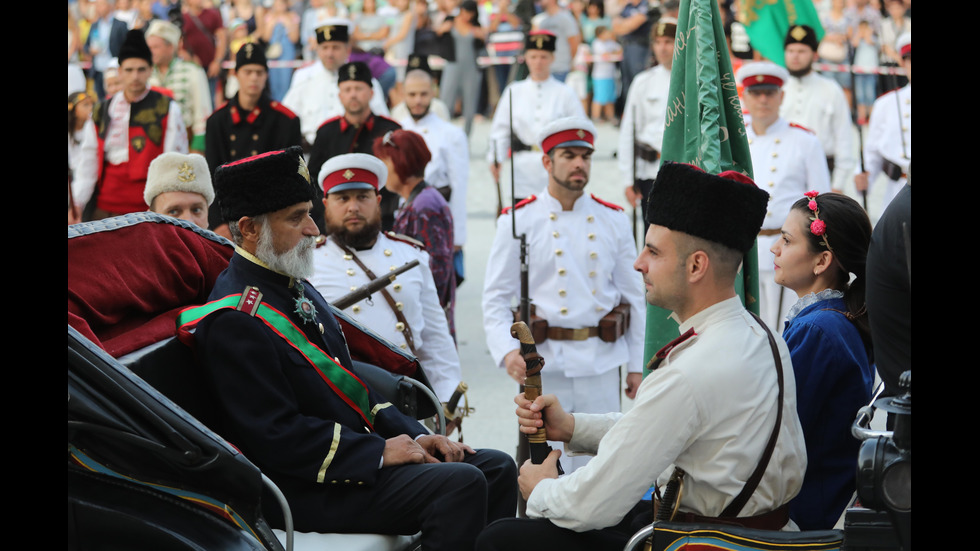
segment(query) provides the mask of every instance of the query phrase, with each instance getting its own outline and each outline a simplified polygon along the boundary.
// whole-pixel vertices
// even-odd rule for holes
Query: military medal
[[[298,281],[295,284],[299,295],[296,299],[294,312],[306,323],[311,323],[315,322],[316,310],[314,304],[309,298],[305,297],[303,284]]]

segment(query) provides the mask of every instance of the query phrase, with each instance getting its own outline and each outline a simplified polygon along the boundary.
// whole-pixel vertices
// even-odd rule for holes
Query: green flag
[[[716,0],[683,0],[679,11],[663,145],[663,160],[690,163],[714,175],[731,169],[752,176],[752,164],[734,76]],[[667,317],[670,312],[648,304],[646,324],[645,363],[664,345],[678,336],[678,324]],[[758,277],[757,252],[754,246],[745,258],[736,289],[750,309],[758,314]]]
[[[784,67],[784,40],[791,25],[801,24],[810,26],[815,30],[818,41],[823,38],[824,32],[818,15],[811,0],[742,0],[738,12],[738,20],[745,26],[752,46],[764,57]]]

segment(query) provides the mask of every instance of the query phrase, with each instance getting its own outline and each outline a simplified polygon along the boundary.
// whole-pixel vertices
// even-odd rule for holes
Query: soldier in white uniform
[[[626,198],[634,208],[641,204],[646,209],[646,202],[641,199],[649,193],[659,168],[665,124],[674,46],[677,24],[676,19],[664,17],[653,26],[651,34],[651,49],[657,64],[635,76],[628,92],[621,122],[617,157],[620,172],[625,182]],[[638,153],[634,181],[634,147]]]
[[[302,134],[308,144],[313,144],[319,126],[326,120],[344,114],[344,108],[338,97],[338,68],[347,62],[350,54],[349,33],[351,22],[345,19],[331,19],[316,29],[318,62],[300,69],[293,74],[290,87],[281,103],[300,117]],[[377,79],[372,79],[374,94],[370,102],[371,113],[388,116],[385,95]]]
[[[805,25],[794,25],[788,32],[784,42],[785,63],[791,77],[783,86],[784,97],[779,114],[789,122],[796,123],[812,130],[820,141],[827,159],[828,167],[832,175],[832,188],[838,192],[843,192],[845,184],[852,177],[857,161],[854,153],[853,130],[850,107],[842,89],[836,82],[812,71],[812,64],[816,57],[818,42],[814,29]]]
[[[907,182],[907,175],[911,159],[911,34],[906,32],[896,41],[896,49],[902,56],[902,64],[909,82],[905,87],[886,93],[875,101],[869,123],[868,132],[864,145],[865,172],[858,174],[855,178],[856,187],[860,190],[867,190],[883,173],[887,186],[883,208],[886,207]]]
[[[750,116],[745,119],[755,179],[759,187],[769,193],[770,199],[758,242],[761,317],[773,330],[781,330],[785,314],[798,298],[774,282],[774,257],[769,251],[775,241],[780,235],[780,228],[788,215],[792,204],[806,191],[831,192],[830,176],[820,142],[811,131],[789,122],[778,114],[783,97],[781,88],[789,78],[789,73],[783,68],[771,62],[759,62],[744,65],[735,76],[745,89],[744,100]]]
[[[433,94],[432,77],[423,69],[414,69],[407,73],[403,84],[406,106],[410,114],[398,121],[404,130],[410,130],[422,136],[432,156],[431,161],[426,165],[424,178],[427,184],[437,189],[448,198],[453,218],[454,246],[457,252],[461,250],[466,240],[466,198],[469,173],[469,149],[467,137],[462,129],[439,117],[431,108],[434,99]]]
[[[315,252],[315,274],[309,280],[328,301],[341,297],[372,280],[413,260],[419,260],[418,266],[398,276],[395,282],[374,296],[372,301],[362,301],[346,309],[346,313],[393,343],[417,356],[439,400],[446,402],[460,383],[461,373],[458,354],[449,332],[445,314],[440,305],[429,266],[429,258],[418,242],[402,235],[381,233],[378,187],[387,180],[387,170],[383,162],[373,156],[364,154],[347,154],[332,158],[323,165],[318,180],[324,192],[325,217],[328,236]]]
[[[558,394],[568,410],[580,412],[606,412],[620,409],[619,366],[628,365],[627,394],[632,397],[641,380],[644,319],[642,283],[639,274],[632,268],[635,247],[628,220],[621,208],[585,194],[596,128],[584,117],[570,117],[551,122],[541,132],[542,163],[548,176],[547,186],[501,216],[488,262],[483,298],[484,324],[488,347],[496,365],[520,383],[524,380],[525,366],[509,328],[515,319],[511,310],[512,300],[520,295],[520,243],[511,236],[511,216],[516,218],[517,235],[526,234],[529,250],[529,294],[537,315],[548,322],[547,339],[536,347],[547,361],[542,372],[544,391]],[[599,321],[622,303],[629,312],[629,325],[624,334],[599,336]],[[563,460],[567,473],[588,462],[584,456]]]
[[[773,343],[737,298],[733,283],[743,255],[752,246],[766,209],[766,196],[743,174],[728,172],[717,176],[674,162],[663,166],[651,195],[645,246],[635,263],[646,284],[646,301],[670,311],[680,324],[679,337],[656,354],[651,373],[642,383],[634,406],[627,414],[590,415],[563,411],[564,402],[551,395],[539,396],[532,404],[521,395],[516,398],[521,432],[532,433],[544,425],[549,435],[568,443],[567,449],[597,453],[588,466],[560,479],[555,468],[557,450],[539,465],[526,463],[520,468],[519,486],[527,502],[527,519],[502,519],[488,526],[477,540],[478,551],[507,551],[521,547],[575,550],[621,549],[632,532],[628,527],[651,522],[651,507],[639,507],[641,497],[654,483],[662,488],[675,467],[684,471],[675,522],[720,522],[759,529],[793,528],[786,505],[799,491],[807,464],[806,447],[797,411],[796,388],[789,352],[782,339],[774,335]],[[751,474],[758,469],[761,475],[753,486]],[[763,462],[759,459],[768,448],[772,455]]]
[[[557,119],[571,116],[586,117],[581,104],[573,89],[551,76],[550,68],[553,61],[556,39],[555,35],[546,31],[536,31],[528,34],[525,40],[525,59],[530,73],[527,78],[510,84],[504,91],[496,108],[490,132],[490,141],[487,159],[494,177],[500,179],[500,164],[505,161],[509,152],[513,149],[511,159],[514,164],[515,186],[515,197],[520,200],[538,192],[548,176],[541,163],[541,153],[538,149],[537,135],[545,125]],[[513,130],[509,125],[511,98],[513,98]]]

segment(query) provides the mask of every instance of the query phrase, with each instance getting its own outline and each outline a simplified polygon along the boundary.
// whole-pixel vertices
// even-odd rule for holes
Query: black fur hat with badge
[[[692,165],[677,162],[663,164],[660,168],[652,191],[648,199],[647,223],[664,227],[721,244],[744,253],[754,245],[766,213],[769,195],[744,174],[733,171],[727,171],[717,175],[710,174]]]
[[[238,221],[243,216],[256,216],[276,211],[306,201],[313,201],[315,196],[312,180],[302,154],[302,147],[294,146],[286,149],[264,153],[220,166],[215,172],[214,186],[223,221]]]

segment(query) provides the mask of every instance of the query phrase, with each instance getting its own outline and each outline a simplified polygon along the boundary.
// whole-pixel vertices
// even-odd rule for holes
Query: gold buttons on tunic
[[[403,310],[403,303],[401,302],[396,302],[395,305],[398,310],[401,311]]]
[[[403,331],[405,326],[404,323],[400,322],[397,322],[395,325],[396,330],[399,331]]]
[[[780,144],[781,142],[782,141],[778,138],[777,137],[774,141],[775,144]]]
[[[354,286],[350,286],[350,291],[356,291],[358,287]]]
[[[560,237],[559,236],[559,232],[558,231],[554,231],[553,233],[553,237],[556,238]]]
[[[588,237],[589,240],[593,240],[594,241],[596,237],[596,234],[592,233],[589,233],[587,237]]]
[[[397,283],[396,282],[393,286],[393,290],[397,292],[399,292],[400,291],[402,287],[401,284]]]
[[[590,258],[595,259],[598,257],[597,253],[593,251],[594,252],[590,252]]]
[[[259,135],[254,133],[252,137],[253,141],[257,141],[259,139]]]
[[[778,153],[774,151],[775,152],[771,152],[773,153],[771,154],[773,158],[778,158]]]
[[[563,250],[559,248],[555,250],[555,255],[558,256],[562,256],[563,252]]]
[[[393,265],[389,267],[389,271],[394,271],[398,268],[397,267]]]
[[[605,309],[604,308],[600,306],[596,306],[595,309],[597,312],[601,312]],[[593,293],[594,295],[594,291],[593,289]]]
[[[777,171],[777,167],[776,166],[772,166],[770,169],[771,172],[775,172]]]
[[[590,271],[588,275],[588,277],[592,278],[596,276],[596,272],[594,271]]]
[[[402,349],[407,349],[407,344],[405,343],[403,343],[398,346]]]
[[[557,219],[557,215],[554,213],[550,213],[549,216],[550,220],[554,221],[555,220]]]
[[[348,254],[344,254],[343,257],[343,258],[345,261],[349,261],[353,259],[352,255]]]
[[[229,137],[230,141],[235,141],[236,139],[236,135],[232,134]]]
[[[564,297],[567,295],[566,290],[562,289],[561,288],[558,292],[559,296]]]
[[[361,309],[359,305],[354,305],[352,308],[352,312],[356,314],[360,312]]]
[[[594,222],[594,217],[593,215],[589,215],[586,220],[590,223]]]
[[[566,271],[564,268],[559,268],[558,271],[558,275],[563,276],[565,275]]]
[[[353,276],[355,275],[355,271],[352,269],[347,269],[346,272],[348,276]]]
[[[569,310],[565,307],[561,307],[563,308],[560,308],[560,313],[563,315],[567,315],[568,311]]]
[[[385,249],[382,253],[386,256],[390,256],[392,255],[392,251],[389,249]]]

